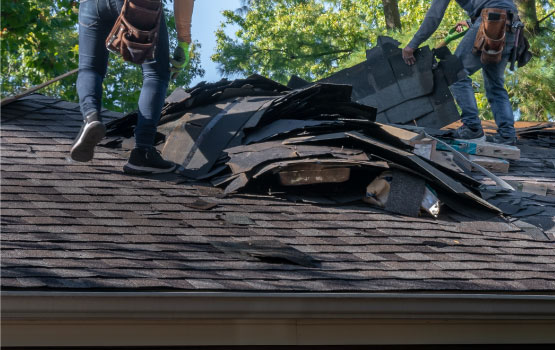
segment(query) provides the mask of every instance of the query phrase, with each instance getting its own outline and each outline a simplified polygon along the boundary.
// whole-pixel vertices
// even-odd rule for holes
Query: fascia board
[[[3,291],[1,295],[2,307],[2,318],[6,320],[29,319],[119,319],[123,318],[132,319],[267,319],[399,319],[520,320],[555,320],[555,295],[499,294],[429,294],[407,293],[258,293],[190,292],[55,292]]]

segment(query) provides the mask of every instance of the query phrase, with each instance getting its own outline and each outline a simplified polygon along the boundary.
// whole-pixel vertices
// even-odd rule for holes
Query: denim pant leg
[[[106,73],[109,55],[105,45],[105,40],[109,33],[115,21],[115,17],[109,14],[106,16],[105,9],[98,6],[103,4],[97,0],[81,0],[79,10],[79,70],[77,82],[77,90],[79,98],[81,113],[85,116],[95,111],[99,112],[101,110],[102,88],[102,83]]]
[[[516,135],[514,127],[514,117],[508,94],[504,86],[505,79],[504,77],[507,64],[510,57],[510,53],[514,45],[514,39],[515,35],[512,33],[507,33],[506,38],[506,44],[501,62],[496,64],[483,65],[482,76],[483,74],[486,95],[496,122],[498,129],[498,134],[504,137],[510,138],[514,138]]]
[[[486,95],[499,130],[499,134],[505,137],[515,137],[514,124],[514,117],[508,94],[504,86],[504,79],[505,69],[512,49],[514,45],[514,33],[506,33],[506,43],[501,62],[496,64],[482,65],[479,56],[472,54],[472,49],[475,38],[481,22],[481,17],[471,27],[455,51],[455,55],[460,58],[467,73],[467,77],[455,83],[451,86],[451,90],[458,104],[462,111],[461,116],[462,122],[466,125],[472,127],[476,127],[480,126],[480,121],[478,115],[478,109],[472,86],[472,81],[469,76],[473,74],[480,69],[483,69],[484,85],[486,91]]]
[[[139,102],[139,115],[135,133],[136,146],[144,148],[153,147],[157,127],[167,91],[170,76],[169,63],[169,41],[167,29],[164,17],[162,15],[160,29],[159,38],[154,61],[147,61],[142,65],[143,73],[143,84],[140,95]]]
[[[478,19],[467,32],[456,49],[455,54],[460,59],[467,74],[466,77],[451,85],[451,90],[457,103],[461,109],[461,121],[467,126],[473,128],[481,128],[481,123],[478,115],[479,113],[471,78],[469,76],[473,74],[482,67],[479,57],[472,54],[472,48],[482,19]]]

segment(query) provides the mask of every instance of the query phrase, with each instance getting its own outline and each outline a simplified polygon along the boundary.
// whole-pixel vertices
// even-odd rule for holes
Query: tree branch
[[[537,24],[539,25],[540,24],[545,20],[551,16],[555,13],[555,10],[554,10],[543,18],[539,20]]]
[[[254,50],[253,49],[252,54],[266,53],[271,52],[279,52],[285,54],[288,58],[289,59],[296,59],[313,58],[331,55],[345,53],[351,53],[355,50],[353,49],[345,49],[325,52],[312,54],[308,55],[289,55],[287,51],[282,49],[257,49],[259,50]]]
[[[291,54],[290,59],[307,58],[312,58],[325,56],[338,54],[345,53],[352,53],[354,49],[344,49],[342,50],[338,50],[326,52],[319,53],[307,55],[292,55]]]

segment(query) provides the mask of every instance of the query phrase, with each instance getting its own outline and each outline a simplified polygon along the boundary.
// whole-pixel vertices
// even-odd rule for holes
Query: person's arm
[[[190,44],[192,42],[191,35],[191,26],[192,16],[194,5],[194,0],[174,0],[174,9],[175,23],[177,32],[178,42],[185,42]]]
[[[446,10],[449,4],[450,0],[433,0],[429,9],[426,14],[425,18],[419,29],[407,46],[416,49],[434,33],[437,29],[442,20]]]
[[[411,65],[415,63],[414,51],[436,31],[443,18],[446,10],[449,4],[450,0],[433,0],[429,9],[426,14],[425,18],[419,29],[407,46],[403,50],[403,58],[407,64]]]
[[[181,70],[188,65],[190,58],[190,45],[192,41],[191,34],[191,28],[192,16],[194,5],[194,0],[174,0],[174,14],[177,33],[178,44],[174,51],[173,58],[171,61],[172,67],[171,66],[172,78],[176,78]]]

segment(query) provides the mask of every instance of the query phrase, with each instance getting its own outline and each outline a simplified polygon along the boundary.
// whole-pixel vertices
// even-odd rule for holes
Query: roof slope
[[[189,183],[176,174],[150,177],[128,176],[120,171],[127,158],[124,151],[99,147],[92,163],[73,163],[68,156],[71,143],[81,124],[78,105],[38,95],[33,95],[2,109],[1,170],[2,290],[115,290],[250,291],[346,292],[397,291],[447,291],[550,292],[555,290],[555,199],[551,196],[526,195],[523,203],[535,204],[543,210],[535,218],[541,222],[543,230],[528,230],[503,220],[473,221],[452,213],[439,219],[403,217],[365,206],[334,207],[290,202],[269,196],[256,195],[222,196],[220,190],[201,183]],[[555,161],[555,151],[536,147],[531,142],[522,149],[522,159],[511,164],[507,180],[536,180],[555,185],[555,173],[547,164]],[[237,242],[255,243],[250,250]],[[307,256],[318,264],[305,264]],[[105,112],[107,120],[118,114]]]

